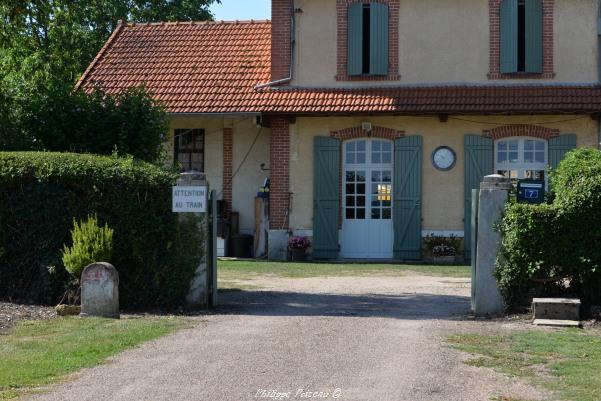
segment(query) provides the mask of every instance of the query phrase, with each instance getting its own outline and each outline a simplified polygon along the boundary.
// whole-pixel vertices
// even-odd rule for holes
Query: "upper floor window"
[[[535,74],[543,72],[543,7],[542,0],[502,0],[500,6],[500,72],[504,74],[517,73],[531,73]]]
[[[348,67],[348,76],[386,76],[389,72],[389,7],[385,4],[376,2],[368,3],[359,2],[348,5]]]
[[[548,162],[548,143],[544,140],[529,138],[509,138],[507,139],[499,140],[495,142],[495,169],[497,173],[509,178],[513,181],[520,179],[526,179],[545,180],[545,172]]]
[[[182,171],[187,171],[204,172],[204,130],[200,129],[176,129],[174,132],[174,159],[181,167]]]

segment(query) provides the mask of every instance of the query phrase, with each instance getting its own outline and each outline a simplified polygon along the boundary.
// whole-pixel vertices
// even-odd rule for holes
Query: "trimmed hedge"
[[[568,153],[557,169],[551,174],[552,204],[537,205],[509,204],[498,228],[503,236],[495,274],[506,302],[510,309],[519,310],[529,305],[533,296],[573,296],[581,298],[586,307],[601,303],[601,152],[593,149],[579,149]]]
[[[171,211],[171,188],[177,177],[176,173],[133,159],[65,153],[46,153],[28,152],[0,153],[0,298],[51,304],[58,302],[66,290],[69,278],[61,260],[61,251],[64,245],[71,246],[72,219],[84,219],[89,215],[96,214],[100,224],[107,224],[114,229],[113,263],[120,274],[120,303],[125,308],[172,307],[183,303],[198,264],[202,256],[199,245],[203,238],[198,229],[199,219],[190,219],[182,223]]]

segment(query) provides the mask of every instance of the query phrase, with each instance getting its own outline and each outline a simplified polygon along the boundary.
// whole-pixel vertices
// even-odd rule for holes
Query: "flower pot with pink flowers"
[[[290,260],[295,261],[307,261],[307,250],[311,245],[311,241],[306,237],[294,236],[289,238],[288,243],[288,247],[290,258]]]

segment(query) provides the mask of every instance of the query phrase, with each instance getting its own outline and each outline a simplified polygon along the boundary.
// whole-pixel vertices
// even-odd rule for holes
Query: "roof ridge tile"
[[[236,25],[269,24],[272,22],[268,19],[250,19],[248,20],[208,20],[200,21],[196,20],[192,21],[167,21],[145,22],[123,22],[122,25],[126,27],[154,26],[175,26],[198,25]]]

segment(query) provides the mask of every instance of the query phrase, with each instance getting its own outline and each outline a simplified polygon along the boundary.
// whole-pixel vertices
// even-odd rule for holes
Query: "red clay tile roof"
[[[270,81],[270,69],[271,23],[264,21],[255,22],[130,24],[119,26],[78,83],[87,91],[96,84],[111,94],[128,87],[144,84],[157,98],[165,103],[169,111],[175,113],[202,112],[223,112],[236,110],[242,106],[257,83]]]
[[[143,84],[173,113],[262,113],[307,114],[385,113],[404,114],[486,114],[509,113],[525,114],[548,113],[595,113],[601,111],[601,86],[581,85],[555,86],[494,85],[480,86],[463,85],[422,87],[410,86],[390,88],[298,88],[289,86],[255,89],[256,85],[268,82],[270,77],[271,24],[267,21],[248,21],[244,22],[136,24],[120,25],[77,84],[88,92],[97,84],[110,93]]]

